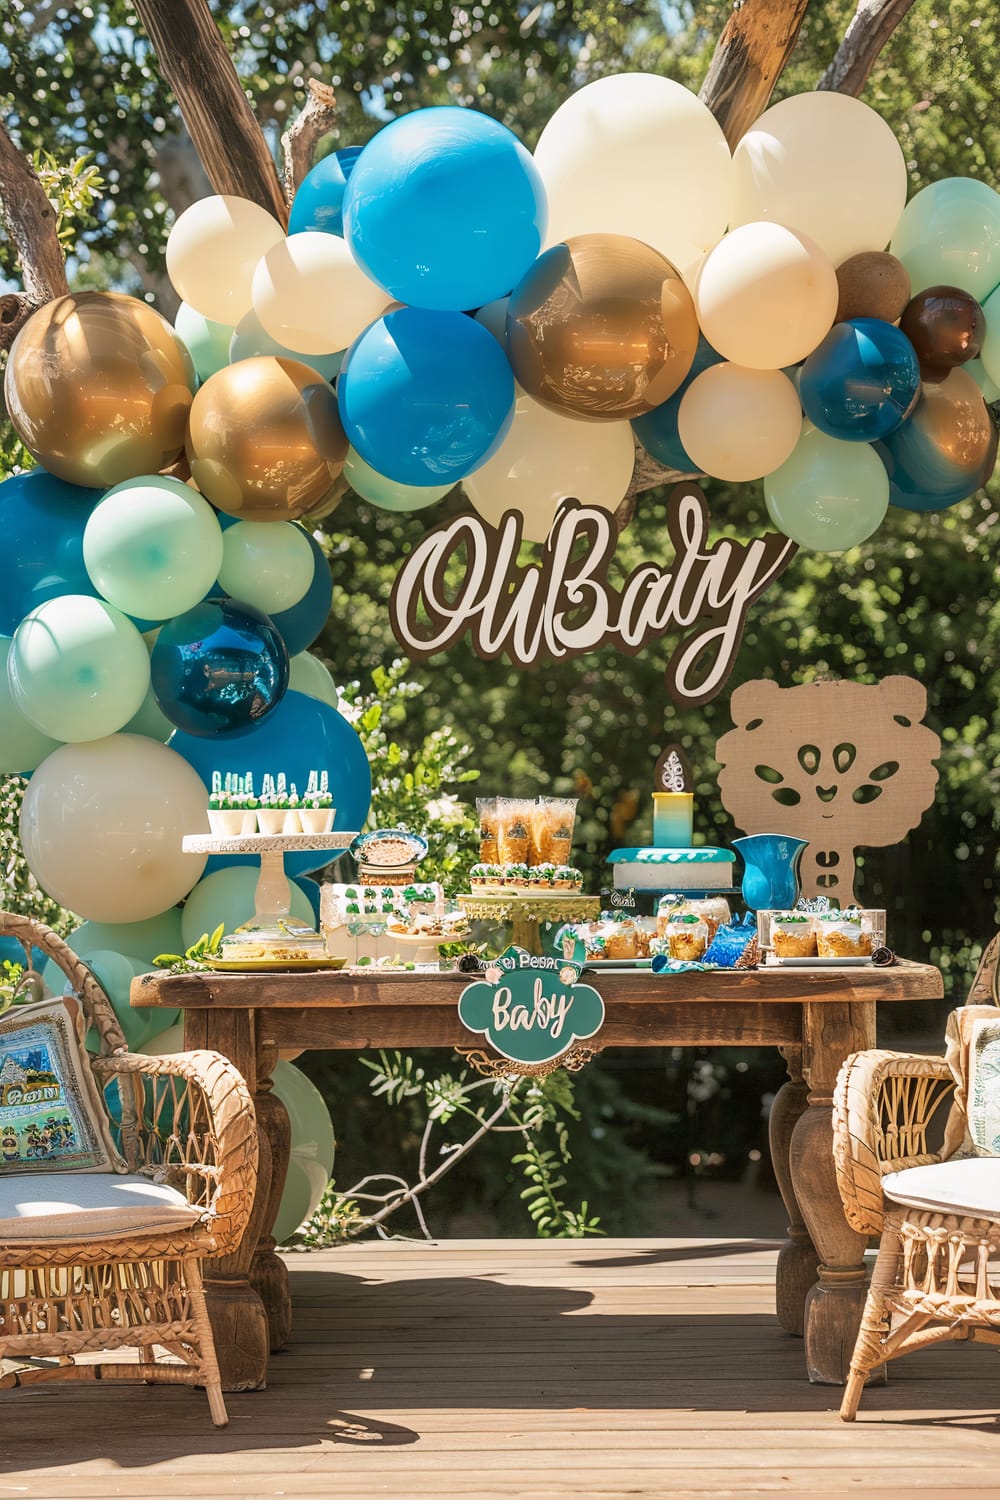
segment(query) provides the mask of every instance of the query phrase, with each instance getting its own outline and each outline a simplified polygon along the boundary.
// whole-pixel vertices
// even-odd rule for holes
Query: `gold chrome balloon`
[[[507,311],[507,348],[516,379],[529,395],[567,414],[585,418],[623,419],[638,416],[663,403],[678,389],[691,368],[699,335],[693,300],[677,271],[664,256],[636,239],[614,234],[586,234],[570,238],[543,254],[513,292]]]
[[[151,307],[137,299],[113,292],[85,292],[65,295],[39,309],[22,328],[11,349],[5,380],[4,396],[13,425],[31,453],[51,474],[74,484],[102,489],[143,474],[155,474],[181,453],[196,378],[189,354],[171,326]]]
[[[342,471],[348,448],[333,388],[309,365],[284,357],[259,356],[240,361],[213,374],[198,391],[191,409],[187,443],[192,478],[203,494],[218,509],[247,521],[291,520],[317,509],[328,495]]]

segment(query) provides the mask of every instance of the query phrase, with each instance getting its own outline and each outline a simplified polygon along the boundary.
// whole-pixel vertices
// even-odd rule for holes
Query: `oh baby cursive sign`
[[[615,553],[619,530],[610,512],[565,499],[552,524],[540,563],[519,564],[522,524],[519,512],[507,512],[496,529],[474,514],[464,514],[429,531],[414,548],[396,577],[389,603],[394,636],[411,657],[420,661],[448,648],[468,632],[477,655],[488,660],[505,654],[516,667],[529,668],[545,660],[569,659],[613,642],[623,654],[636,654],[650,641],[675,632],[681,638],[666,667],[666,689],[675,702],[697,704],[713,698],[726,682],[738,651],[750,605],[786,567],[797,548],[786,536],[772,532],[745,542],[726,537],[708,545],[708,508],[700,487],[686,482],[675,487],[668,500],[667,528],[674,556],[668,569],[650,561],[639,564],[619,587],[608,580],[608,570]]]

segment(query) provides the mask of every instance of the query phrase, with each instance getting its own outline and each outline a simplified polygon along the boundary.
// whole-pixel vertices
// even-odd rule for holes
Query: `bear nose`
[[[817,796],[824,802],[830,802],[836,796],[837,790],[836,785],[828,788],[817,785],[816,790]]]

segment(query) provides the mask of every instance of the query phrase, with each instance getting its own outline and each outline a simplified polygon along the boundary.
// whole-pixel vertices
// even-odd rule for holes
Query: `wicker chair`
[[[248,1221],[257,1172],[257,1135],[251,1098],[241,1075],[218,1053],[202,1051],[155,1057],[130,1054],[109,1000],[91,973],[66,944],[49,929],[25,917],[0,912],[0,934],[21,940],[30,971],[32,945],[42,950],[64,970],[101,1042],[100,1054],[92,1058],[92,1068],[129,1173],[178,1191],[181,1217],[191,1219],[187,1203],[201,1211],[193,1221],[155,1230],[135,1228],[90,1235],[80,1213],[78,1238],[45,1236],[45,1215],[18,1222],[19,1237],[0,1242],[0,1387],[58,1378],[144,1381],[205,1386],[214,1425],[228,1423],[202,1284],[201,1259],[234,1250]],[[76,1362],[76,1358],[126,1349],[138,1350],[138,1361]],[[4,1180],[19,1185],[29,1173]],[[40,989],[37,975],[26,978]]]
[[[945,1339],[974,1340],[1000,1346],[1000,1159],[990,1155],[970,1155],[966,1103],[970,1037],[977,1022],[997,1019],[1000,934],[986,948],[965,1007],[949,1017],[947,1057],[931,1057],[878,1050],[858,1052],[845,1062],[838,1080],[834,1106],[836,1171],[846,1217],[856,1231],[881,1239],[840,1413],[844,1421],[854,1420],[868,1372],[899,1356]]]

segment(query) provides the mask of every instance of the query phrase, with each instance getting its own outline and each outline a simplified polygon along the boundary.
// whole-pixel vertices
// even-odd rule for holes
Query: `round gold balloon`
[[[24,324],[11,349],[5,380],[5,400],[12,422],[27,448],[48,471],[66,482],[97,488],[109,487],[142,474],[154,474],[174,461],[182,450],[196,376],[188,353],[170,325],[152,307],[134,298],[112,292],[85,292],[63,296],[41,308]]]
[[[543,254],[512,293],[507,312],[507,351],[516,378],[528,394],[563,413],[583,418],[619,420],[638,416],[662,404],[679,388],[691,368],[699,336],[693,300],[677,271],[664,256],[636,239],[612,234],[589,234],[572,237]]]
[[[187,444],[192,477],[204,496],[221,511],[251,521],[290,520],[315,511],[326,499],[342,471],[348,448],[333,388],[310,366],[285,357],[260,356],[240,361],[213,374],[199,390],[191,407]]]

